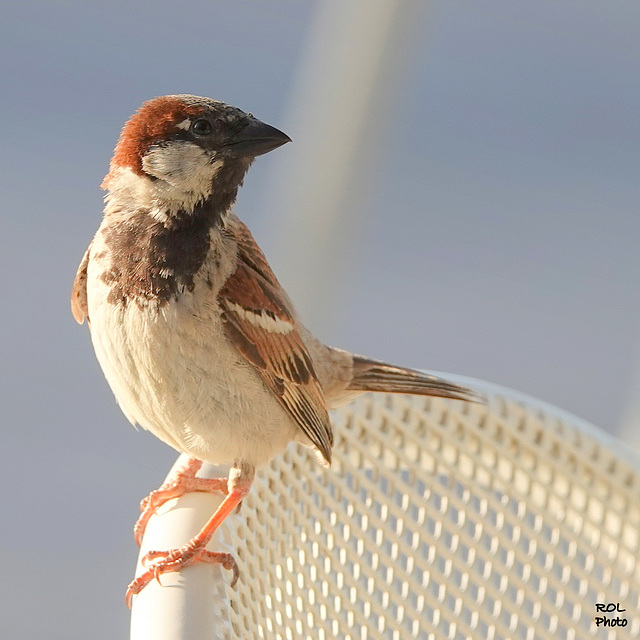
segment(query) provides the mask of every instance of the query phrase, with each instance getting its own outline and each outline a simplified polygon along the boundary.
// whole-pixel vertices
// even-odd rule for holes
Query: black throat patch
[[[128,219],[105,228],[104,237],[111,260],[110,268],[102,274],[101,278],[111,289],[108,299],[109,303],[126,305],[130,301],[136,301],[140,307],[153,300],[162,304],[176,298],[180,292],[193,290],[195,275],[205,260],[209,245],[209,232],[213,222],[204,216],[194,216],[173,220],[168,223],[159,222],[146,212],[137,212]]]
[[[176,299],[183,292],[193,290],[195,276],[205,262],[210,246],[210,230],[219,224],[224,214],[232,205],[250,162],[228,162],[216,178],[216,191],[189,212],[181,211],[160,222],[146,211],[137,211],[103,229],[103,235],[110,261],[110,268],[103,273],[101,279],[112,288],[107,300],[113,304],[126,305],[131,301],[143,306],[152,301],[160,305]]]

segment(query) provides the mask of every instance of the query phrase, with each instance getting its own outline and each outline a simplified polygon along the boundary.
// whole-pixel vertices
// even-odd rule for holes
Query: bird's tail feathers
[[[448,381],[442,378],[410,369],[396,366],[355,355],[353,355],[353,378],[348,387],[349,390],[397,393],[432,396],[475,402],[485,402],[484,398],[479,394],[467,388]]]

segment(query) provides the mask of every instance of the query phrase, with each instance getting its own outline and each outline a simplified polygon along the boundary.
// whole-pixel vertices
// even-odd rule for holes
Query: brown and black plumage
[[[151,99],[125,124],[103,185],[108,192],[103,220],[79,267],[72,293],[72,311],[79,323],[88,320],[95,351],[107,379],[125,415],[191,459],[170,485],[148,496],[135,532],[139,540],[154,508],[183,491],[219,488],[194,476],[203,461],[231,465],[226,498],[203,530],[181,548],[153,554],[150,569],[130,584],[127,601],[154,577],[196,561],[217,562],[236,571],[234,560],[227,555],[208,552],[205,547],[213,532],[249,491],[256,469],[270,460],[295,439],[316,449],[324,463],[330,463],[333,435],[328,410],[364,391],[387,391],[477,401],[474,392],[439,378],[364,358],[323,344],[305,328],[247,228],[231,211],[237,192],[253,159],[290,141],[285,134],[236,108],[214,100],[184,94]]]

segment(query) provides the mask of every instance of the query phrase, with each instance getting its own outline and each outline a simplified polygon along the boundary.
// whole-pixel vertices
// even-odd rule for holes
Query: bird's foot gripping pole
[[[208,551],[206,547],[215,532],[225,519],[240,503],[249,492],[254,478],[255,468],[243,465],[233,466],[230,472],[228,482],[228,493],[221,504],[200,532],[181,548],[164,551],[151,551],[143,558],[142,563],[145,567],[149,564],[148,568],[131,582],[127,589],[126,598],[127,606],[131,607],[132,597],[137,594],[154,578],[160,582],[160,576],[166,572],[177,571],[195,562],[204,562],[216,564],[220,564],[225,568],[233,571],[232,586],[237,580],[239,573],[236,561],[231,554]]]
[[[221,492],[226,494],[228,490],[228,478],[210,479],[195,477],[204,462],[191,457],[184,466],[180,468],[162,485],[142,500],[140,506],[141,514],[134,526],[134,536],[139,547],[150,517],[155,514],[158,508],[168,501],[190,492]]]

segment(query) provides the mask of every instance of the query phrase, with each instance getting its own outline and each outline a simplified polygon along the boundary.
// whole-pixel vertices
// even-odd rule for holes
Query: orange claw
[[[184,548],[163,552],[152,552],[155,557],[164,556],[164,560],[158,560],[143,573],[131,582],[128,586],[126,594],[126,604],[131,609],[132,597],[138,593],[155,578],[161,585],[160,576],[166,572],[177,571],[195,562],[203,562],[211,564],[221,564],[223,568],[233,572],[231,587],[235,585],[239,576],[239,569],[235,559],[230,553],[214,552],[203,549],[198,550],[194,553],[191,549]],[[144,560],[148,560],[151,554],[147,554]]]

